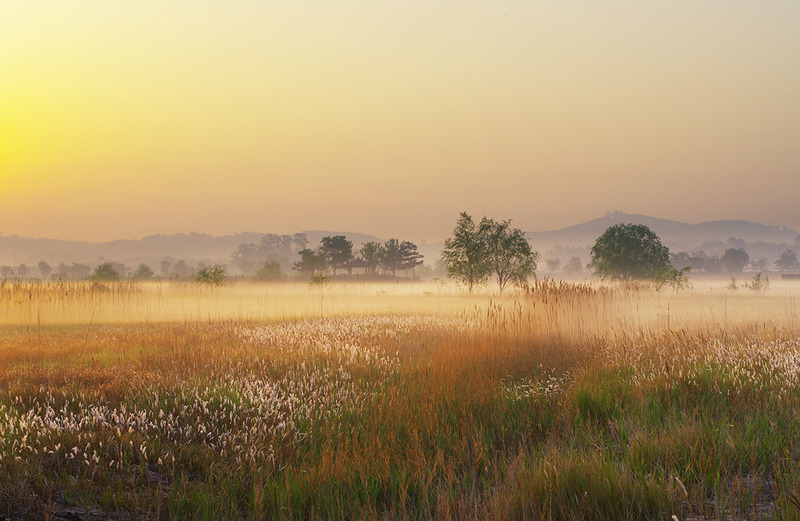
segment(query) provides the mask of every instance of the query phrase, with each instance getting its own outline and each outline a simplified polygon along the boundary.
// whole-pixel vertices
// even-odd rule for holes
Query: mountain
[[[137,239],[104,242],[68,241],[53,239],[20,237],[16,235],[0,235],[0,265],[15,266],[23,264],[33,267],[42,260],[52,265],[79,263],[95,265],[105,261],[121,262],[131,268],[145,262],[156,270],[163,259],[185,259],[192,264],[199,262],[228,264],[234,251],[242,244],[258,244],[265,233],[247,232],[221,236],[193,232],[185,234],[159,234]],[[307,236],[310,248],[316,246],[322,237],[328,235],[346,235],[358,247],[363,242],[380,239],[374,236],[350,232],[310,230],[304,232]]]
[[[785,227],[770,226],[742,220],[722,220],[693,224],[643,215],[629,214],[617,211],[586,222],[556,230],[527,232],[533,248],[542,254],[544,258],[560,258],[565,262],[574,255],[586,262],[590,257],[590,249],[596,239],[610,226],[621,223],[645,224],[652,229],[673,252],[683,251],[692,252],[702,250],[711,255],[720,254],[730,247],[745,248],[752,258],[766,257],[772,262],[786,249],[793,248],[800,252],[800,242],[796,243],[798,231]],[[0,234],[0,266],[17,266],[24,263],[33,269],[39,261],[45,261],[55,268],[60,264],[84,263],[93,266],[106,261],[119,262],[133,268],[140,263],[147,264],[157,271],[163,259],[172,262],[183,259],[193,265],[200,262],[229,264],[233,252],[242,244],[257,244],[266,233],[248,232],[219,236],[193,232],[184,234],[159,234],[138,239],[104,242],[70,241],[41,238],[30,238]],[[382,241],[386,239],[363,233],[326,230],[304,230],[311,248],[315,247],[323,236],[344,235],[353,242],[356,250],[366,241]],[[439,258],[443,242],[418,242],[419,251],[425,256],[425,264],[434,265]],[[414,238],[398,237],[403,240]]]
[[[569,254],[588,260],[589,251],[597,238],[609,227],[620,223],[643,224],[652,229],[673,252],[703,250],[710,254],[719,254],[729,247],[744,247],[752,257],[760,256],[775,257],[782,251],[790,247],[796,247],[795,240],[798,236],[798,231],[785,227],[771,226],[743,220],[720,220],[693,224],[643,215],[615,211],[607,213],[603,216],[583,223],[556,230],[526,233],[534,249],[559,258]]]

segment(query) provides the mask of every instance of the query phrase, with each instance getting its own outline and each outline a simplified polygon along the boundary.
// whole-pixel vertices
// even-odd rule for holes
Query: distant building
[[[355,259],[347,263],[346,267],[348,275],[351,276],[354,269],[364,269],[363,274],[368,274],[370,270],[371,265],[358,256]]]

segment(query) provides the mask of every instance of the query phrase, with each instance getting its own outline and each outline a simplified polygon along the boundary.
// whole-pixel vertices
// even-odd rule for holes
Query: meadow
[[[800,327],[797,302],[800,284],[776,281],[767,291],[730,290],[725,281],[706,281],[677,292],[644,284],[538,281],[525,290],[465,292],[448,283],[362,284],[241,283],[218,287],[171,283],[0,283],[0,518],[31,519],[670,519],[800,519]]]

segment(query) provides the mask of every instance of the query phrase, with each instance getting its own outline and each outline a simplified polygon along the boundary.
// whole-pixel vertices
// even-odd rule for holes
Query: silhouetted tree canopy
[[[270,281],[282,280],[286,276],[281,269],[280,263],[276,261],[266,261],[262,267],[257,271],[255,277],[257,280]]]
[[[777,269],[782,272],[787,272],[800,270],[800,262],[795,251],[790,249],[788,249],[781,253],[779,259],[774,263]]]
[[[60,263],[57,269],[57,275],[59,279],[66,280],[79,280],[88,278],[92,273],[91,267],[87,264],[79,263],[73,263],[69,265],[64,263]]]
[[[95,281],[117,281],[120,279],[120,275],[111,262],[107,262],[97,266],[92,275],[92,279]]]
[[[201,268],[195,275],[195,281],[200,284],[217,285],[223,285],[226,280],[226,272],[225,267],[219,264],[214,264],[216,265]]]
[[[52,270],[51,266],[45,261],[40,261],[37,265],[39,272],[43,279],[47,279],[47,277],[51,274]]]
[[[442,256],[449,277],[466,286],[471,293],[475,285],[482,284],[488,279],[492,269],[487,252],[487,245],[478,226],[467,212],[461,212],[453,231],[453,235],[445,240]]]
[[[509,283],[523,284],[534,275],[539,257],[538,253],[533,251],[522,230],[511,226],[511,220],[497,221],[484,217],[480,224],[478,232],[481,240],[485,242],[485,250],[491,271],[497,278],[501,293]]]
[[[719,259],[723,269],[729,273],[742,273],[750,261],[750,255],[742,248],[728,248]]]
[[[579,257],[572,256],[569,260],[564,267],[563,271],[568,274],[575,275],[580,274],[583,270],[583,264]]]
[[[417,245],[409,241],[402,241],[399,246],[400,258],[400,262],[399,267],[404,270],[411,270],[413,275],[416,277],[415,268],[423,264],[423,255],[418,252]]]
[[[359,252],[363,260],[370,265],[369,269],[370,273],[374,274],[379,266],[384,253],[383,245],[376,241],[370,241],[363,244]]]
[[[152,280],[155,276],[154,271],[147,265],[143,263],[140,263],[132,275],[131,278],[136,281],[145,281]]]
[[[294,263],[293,269],[309,277],[313,276],[315,273],[324,271],[327,266],[327,259],[325,255],[310,249],[304,249],[299,252],[300,260]]]
[[[591,251],[592,259],[590,265],[594,270],[596,275],[606,278],[626,280],[635,279],[652,279],[661,271],[666,271],[672,268],[668,248],[662,244],[658,236],[646,225],[624,224],[610,226],[597,240]]]
[[[402,254],[399,240],[395,238],[391,238],[384,243],[381,260],[381,264],[384,271],[390,271],[394,277],[396,274],[396,270],[402,268]]]
[[[194,273],[192,268],[190,267],[185,259],[179,259],[172,268],[171,272],[171,276],[176,279],[181,280],[190,278]]]
[[[341,235],[331,236],[322,237],[321,242],[320,251],[326,258],[328,263],[332,269],[335,276],[337,269],[344,269],[348,263],[354,258],[352,250],[353,245],[352,241],[347,240],[345,236]]]
[[[238,266],[245,276],[252,276],[263,266],[266,261],[277,261],[283,269],[288,269],[292,264],[292,260],[307,246],[308,242],[306,235],[302,233],[291,235],[265,234],[258,244],[241,244],[231,256],[233,265]]]

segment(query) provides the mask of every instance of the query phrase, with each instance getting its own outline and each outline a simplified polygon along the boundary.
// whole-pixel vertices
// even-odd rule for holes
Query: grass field
[[[797,304],[800,284],[774,284],[768,291],[728,290],[726,281],[708,281],[677,293],[638,285],[622,286],[544,281],[523,292],[465,294],[449,284],[237,284],[216,288],[174,284],[0,284],[0,518],[78,519],[672,519],[800,519],[800,327]]]

